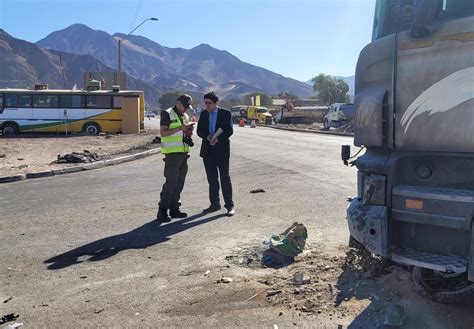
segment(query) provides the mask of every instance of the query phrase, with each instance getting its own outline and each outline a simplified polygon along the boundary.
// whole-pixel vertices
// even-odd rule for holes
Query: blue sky
[[[54,31],[62,29],[74,23],[83,23],[94,29],[102,30],[112,34],[116,32],[127,33],[147,17],[158,17],[158,22],[147,22],[134,33],[144,36],[167,47],[180,47],[188,49],[205,42],[216,48],[226,50],[247,62],[302,81],[308,80],[319,73],[346,76],[353,75],[359,51],[370,41],[375,0],[190,0],[39,0],[0,0],[0,27],[15,37],[33,42],[37,41]]]

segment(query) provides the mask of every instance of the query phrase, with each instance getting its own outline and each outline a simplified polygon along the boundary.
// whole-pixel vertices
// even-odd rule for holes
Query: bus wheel
[[[99,134],[101,130],[99,125],[95,123],[86,123],[83,128],[83,132],[84,132],[89,135],[97,135]]]
[[[8,137],[13,136],[18,134],[19,130],[17,125],[12,123],[7,123],[2,126],[2,133],[4,137]]]
[[[460,274],[456,273],[446,273],[419,267],[414,267],[412,275],[412,281],[415,288],[422,296],[440,303],[452,304],[464,302],[474,297],[474,282],[470,282],[466,272]]]

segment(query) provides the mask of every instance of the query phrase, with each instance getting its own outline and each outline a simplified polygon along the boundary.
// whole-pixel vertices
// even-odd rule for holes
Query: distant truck
[[[330,109],[326,115],[325,115],[323,124],[325,129],[334,128],[338,128],[347,123],[353,120],[355,116],[355,105],[353,104],[339,103],[335,103],[331,105]]]
[[[235,106],[231,108],[232,117],[233,121],[237,123],[242,119],[247,123],[249,123],[254,120],[258,123],[263,123],[269,125],[273,124],[273,117],[269,111],[266,107],[258,106],[252,106],[238,105],[240,106]]]
[[[347,210],[347,220],[353,243],[358,242],[371,252],[399,263],[413,267],[412,280],[416,289],[424,296],[443,303],[474,300],[474,77],[474,0],[412,0],[377,0],[373,28],[373,39],[360,53],[355,74],[355,103],[356,109],[354,145],[365,148],[365,153],[352,162],[357,168],[357,196],[353,198]],[[350,145],[342,148],[342,159],[347,164],[350,158]]]

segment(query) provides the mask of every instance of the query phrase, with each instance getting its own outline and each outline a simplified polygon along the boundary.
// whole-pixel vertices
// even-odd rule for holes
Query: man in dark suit
[[[232,197],[232,186],[229,171],[230,143],[229,139],[233,132],[231,112],[223,108],[217,107],[218,98],[212,91],[204,96],[204,101],[206,110],[201,113],[198,124],[197,132],[198,136],[202,138],[202,142],[200,155],[203,159],[209,186],[209,197],[211,205],[202,211],[208,213],[217,211],[221,209],[219,197],[219,175],[224,201],[224,206],[227,210],[227,215],[232,217],[235,213]],[[222,132],[218,137],[213,138],[214,134],[219,131],[221,128]]]

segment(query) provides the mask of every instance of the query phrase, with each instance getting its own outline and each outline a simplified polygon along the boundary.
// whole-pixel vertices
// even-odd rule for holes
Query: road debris
[[[98,314],[104,311],[103,307],[102,309],[98,309],[93,312],[97,314]]]
[[[264,189],[260,188],[252,190],[249,192],[254,194],[257,193],[265,193],[266,191]]]
[[[5,158],[6,156],[6,154],[4,153],[0,153],[0,158]]]
[[[69,153],[63,156],[59,155],[57,156],[57,160],[53,161],[51,164],[73,163],[88,163],[97,161],[101,160],[97,153],[93,153],[85,149],[82,153],[76,152]]]
[[[311,277],[309,276],[304,276],[304,272],[297,271],[293,276],[292,279],[292,284],[295,285],[302,285],[311,283]]]
[[[5,323],[16,320],[19,316],[18,314],[12,313],[8,313],[10,314],[3,315],[0,319],[0,324],[4,324]]]
[[[23,323],[12,323],[14,324],[10,324],[5,327],[5,329],[12,329],[17,328],[23,326]]]
[[[276,295],[282,293],[282,290],[268,290],[266,296],[268,297]]]
[[[204,276],[208,276],[209,275],[211,271],[209,270],[207,270],[204,275]]]
[[[229,283],[233,282],[232,278],[227,277],[223,277],[216,282],[218,283]]]
[[[305,226],[297,222],[295,222],[282,233],[277,235],[272,235],[269,244],[270,248],[285,256],[294,257],[301,253],[304,250],[307,237],[307,230]]]
[[[11,297],[9,297],[4,300],[3,299],[3,303],[7,303],[14,298],[10,296]]]

